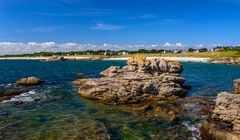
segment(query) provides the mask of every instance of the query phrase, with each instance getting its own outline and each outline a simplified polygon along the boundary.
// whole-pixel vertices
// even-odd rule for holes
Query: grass
[[[144,56],[149,57],[187,57],[204,58],[215,58],[232,57],[240,57],[240,51],[224,51],[220,52],[197,52],[199,53],[192,52],[174,53],[143,53]],[[127,57],[131,57],[137,55],[135,54],[131,54],[127,55],[119,55],[113,56],[95,55],[75,55],[78,56],[84,57],[97,58],[102,58],[100,59],[107,58],[114,58]],[[21,55],[20,55],[18,56],[13,56],[15,57],[25,57]],[[0,58],[3,57],[5,56],[0,56]],[[35,56],[30,56],[29,57],[33,57]],[[27,58],[28,56],[25,56]],[[69,56],[72,57],[74,56]]]
[[[157,56],[162,57],[187,57],[204,58],[215,58],[232,57],[240,57],[240,51],[225,51],[221,52],[201,52],[197,53],[191,52],[175,53],[159,53],[147,54],[143,54],[147,57],[155,57],[153,56],[159,57]],[[131,53],[130,55],[118,56],[113,56],[116,57],[128,57],[132,56]]]

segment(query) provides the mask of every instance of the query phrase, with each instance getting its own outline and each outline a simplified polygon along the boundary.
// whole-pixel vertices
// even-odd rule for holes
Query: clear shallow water
[[[113,65],[117,65],[121,66],[125,65],[125,61],[77,61],[55,62],[27,61],[21,60],[4,60],[0,62],[0,84],[14,83],[18,79],[23,77],[34,76],[40,77],[46,82],[42,85],[34,88],[28,93],[22,94],[11,99],[0,103],[0,139],[65,139],[80,138],[88,136],[91,139],[99,139],[103,136],[110,135],[112,139],[168,139],[178,132],[186,131],[192,126],[184,121],[181,126],[172,125],[163,118],[159,117],[150,120],[146,116],[124,111],[117,107],[104,105],[83,99],[76,95],[76,89],[72,86],[71,82],[76,79],[75,74],[79,72],[84,73],[89,77],[99,77],[99,72]],[[186,84],[190,85],[193,87],[188,96],[202,95],[207,96],[214,96],[221,91],[232,91],[232,80],[240,77],[240,66],[234,66],[210,64],[198,63],[182,63],[185,69],[182,75],[186,78]],[[180,131],[177,127],[181,127]]]

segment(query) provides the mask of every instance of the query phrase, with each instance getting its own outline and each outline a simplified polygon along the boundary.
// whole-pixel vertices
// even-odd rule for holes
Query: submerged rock
[[[41,84],[43,81],[36,77],[26,77],[28,78],[23,78],[19,80],[16,81],[16,86],[33,86]]]
[[[25,92],[28,92],[30,90],[27,88],[23,88],[25,89],[19,89],[5,90],[0,91],[0,102],[6,100],[10,99],[15,96]]]
[[[75,76],[77,78],[81,78],[87,75],[83,73],[76,73]]]
[[[133,58],[127,61],[128,65],[123,67],[113,66],[102,72],[101,71],[101,75],[105,77],[98,79],[82,79],[74,81],[74,85],[78,87],[78,94],[83,97],[94,100],[98,100],[107,104],[131,104],[143,102],[156,100],[174,96],[178,97],[182,97],[186,95],[187,91],[183,85],[185,79],[180,76],[180,74],[183,70],[183,68],[179,62],[159,59],[147,60],[144,58]]]

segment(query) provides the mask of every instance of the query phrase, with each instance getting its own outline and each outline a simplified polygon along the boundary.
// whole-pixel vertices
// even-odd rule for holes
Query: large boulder
[[[238,80],[234,80],[234,94],[240,94],[240,79],[236,79]]]
[[[16,81],[16,86],[33,86],[41,84],[43,81],[36,77],[26,77],[28,78],[23,78],[19,80]]]
[[[223,92],[218,94],[215,104],[215,108],[209,113],[209,118],[204,121],[201,127],[201,136],[203,140],[239,140],[240,138],[240,94],[233,94],[225,92]]]
[[[239,134],[240,134],[240,94],[232,94],[224,92],[223,92],[219,94],[218,95],[216,101],[215,108],[213,112],[212,118],[215,120],[221,121],[227,123],[231,125],[233,131],[234,131]]]
[[[80,96],[94,100],[98,100],[103,102],[107,104],[131,104],[143,102],[151,101],[159,99],[163,99],[174,96],[181,97],[186,95],[187,91],[183,86],[185,79],[180,76],[180,74],[183,70],[183,68],[179,62],[173,61],[163,60],[159,59],[147,60],[143,57],[137,58],[136,57],[131,59],[127,62],[128,65],[123,67],[113,66],[102,72],[101,71],[102,78],[98,79],[80,79],[73,82],[78,88],[78,93]]]
[[[224,126],[223,124],[220,124],[211,120],[205,120],[202,124],[201,129],[200,127],[201,135],[202,140],[240,140],[240,135],[231,131],[228,126]]]

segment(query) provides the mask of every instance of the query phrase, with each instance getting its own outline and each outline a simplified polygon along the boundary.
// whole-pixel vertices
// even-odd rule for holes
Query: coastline
[[[52,57],[1,57],[0,60],[46,60]],[[69,60],[73,59],[78,60],[84,60],[89,59],[92,57],[88,57],[76,56],[64,56],[65,59],[69,59]]]
[[[202,58],[188,57],[147,57],[146,59],[150,60],[151,59],[160,59],[158,58],[162,59],[173,60],[183,62],[205,62],[205,63],[209,62],[210,58]],[[126,60],[129,58],[127,57],[125,58],[112,58],[102,59],[105,60]]]
[[[147,57],[147,59],[156,59],[158,58],[163,59],[174,60],[182,62],[203,62],[205,63],[209,62],[210,58],[203,58],[187,57]],[[4,57],[0,58],[0,60],[46,60],[50,58],[51,57]],[[67,59],[82,60],[87,60],[91,58],[91,57],[75,56],[66,56],[63,58]],[[117,58],[105,58],[102,60],[126,60],[130,58],[128,57],[121,57]]]

